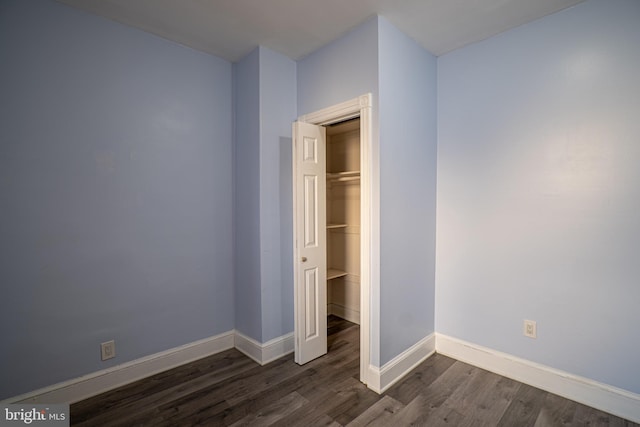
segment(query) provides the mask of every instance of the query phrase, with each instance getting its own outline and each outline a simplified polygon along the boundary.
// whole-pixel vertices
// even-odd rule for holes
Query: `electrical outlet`
[[[537,338],[537,326],[535,321],[529,320],[524,320],[524,326],[523,331],[524,335],[530,338]]]
[[[116,341],[112,340],[107,342],[101,343],[101,359],[102,361],[110,359],[115,357],[115,342]]]

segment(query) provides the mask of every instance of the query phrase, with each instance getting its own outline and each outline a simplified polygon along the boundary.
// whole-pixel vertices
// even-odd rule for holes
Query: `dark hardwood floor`
[[[329,324],[328,354],[303,366],[295,365],[292,354],[265,366],[260,366],[236,350],[229,350],[145,379],[75,404],[71,406],[71,424],[75,426],[340,426],[509,426],[635,426],[639,425],[438,354],[429,358],[384,394],[378,395],[359,382],[359,326],[330,315]]]

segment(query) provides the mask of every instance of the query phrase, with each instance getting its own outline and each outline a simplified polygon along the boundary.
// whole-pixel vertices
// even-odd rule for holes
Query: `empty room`
[[[640,424],[640,220],[640,1],[636,0],[378,0],[264,0],[0,0],[0,425],[38,425],[42,413],[65,425],[430,425],[630,425]]]

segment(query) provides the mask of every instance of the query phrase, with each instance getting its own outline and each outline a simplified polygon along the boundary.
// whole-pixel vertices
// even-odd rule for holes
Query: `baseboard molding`
[[[330,303],[328,306],[328,313],[349,321],[353,323],[360,324],[360,312],[338,304]]]
[[[293,333],[288,334],[274,339],[262,344],[251,338],[235,330],[235,347],[241,352],[261,365],[264,365],[270,362],[293,352],[294,350],[294,337]]]
[[[432,333],[387,363],[381,368],[369,366],[369,373],[367,386],[374,391],[378,393],[382,393],[402,378],[431,355],[435,353],[436,343],[435,334]]]
[[[640,395],[589,379],[575,375],[491,349],[441,334],[436,334],[436,352],[475,366],[547,391],[640,424]]]
[[[51,404],[64,403],[71,404],[113,389],[190,362],[234,347],[234,336],[233,331],[200,340],[128,362],[116,366],[43,388],[2,401],[2,403],[47,403]]]

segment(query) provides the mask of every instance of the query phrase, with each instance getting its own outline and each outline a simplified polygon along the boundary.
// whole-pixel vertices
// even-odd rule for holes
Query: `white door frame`
[[[361,247],[360,314],[360,381],[366,384],[371,382],[369,378],[371,349],[371,326],[378,324],[372,321],[372,294],[379,299],[379,293],[371,291],[379,289],[379,245],[374,243],[379,240],[377,210],[373,209],[378,200],[377,193],[373,191],[375,183],[379,182],[377,170],[374,166],[374,151],[372,129],[372,97],[371,92],[350,100],[309,114],[298,117],[298,121],[319,125],[328,125],[344,121],[353,118],[360,117],[360,159],[361,169],[360,173],[361,209]],[[298,277],[298,262],[294,258],[294,277]],[[379,333],[379,327],[374,333],[373,338],[377,337]],[[373,303],[374,308],[379,306],[377,299]],[[378,310],[374,310],[374,317],[378,318]],[[294,246],[296,239],[294,228]]]

